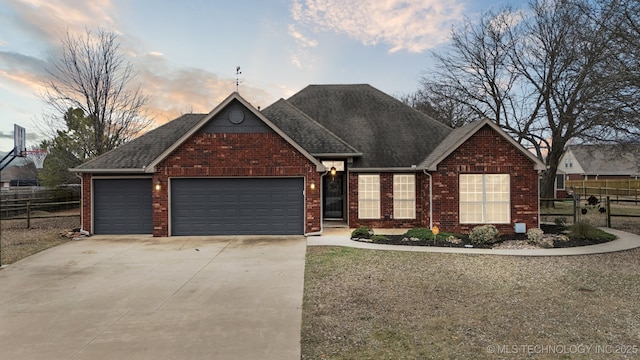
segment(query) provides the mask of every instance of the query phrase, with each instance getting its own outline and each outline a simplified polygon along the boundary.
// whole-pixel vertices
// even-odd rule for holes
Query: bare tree
[[[542,197],[553,197],[555,175],[565,147],[572,138],[590,142],[622,140],[638,135],[640,127],[639,108],[638,104],[640,84],[629,76],[629,71],[620,68],[620,62],[626,59],[631,47],[623,48],[604,23],[612,23],[615,11],[595,6],[589,0],[538,0],[531,3],[529,11],[515,11],[510,8],[484,14],[478,22],[469,21],[452,32],[452,47],[448,53],[434,55],[441,67],[430,77],[423,77],[423,87],[442,96],[448,96],[480,117],[486,117],[496,122],[518,141],[527,147],[534,149],[538,157],[547,162],[548,170],[543,177]]]
[[[40,98],[52,109],[44,118],[40,125],[55,137],[61,129],[65,129],[65,114],[72,110],[79,111],[88,119],[90,131],[83,134],[83,144],[87,149],[86,157],[90,158],[104,153],[134,138],[150,125],[151,119],[146,116],[144,106],[148,101],[148,97],[139,87],[132,84],[135,74],[133,66],[121,51],[117,34],[105,30],[87,31],[83,34],[76,36],[67,31],[61,42],[61,51],[59,55],[51,58],[49,62],[50,66],[47,70],[50,76],[45,85],[46,89]]]
[[[424,84],[425,88],[419,90],[414,93],[401,95],[399,100],[417,110],[450,127],[455,128],[462,126],[471,121],[478,119],[477,114],[472,111],[469,107],[455,100],[460,97],[449,92],[456,91],[456,89],[450,87],[446,88],[437,88],[438,84]]]

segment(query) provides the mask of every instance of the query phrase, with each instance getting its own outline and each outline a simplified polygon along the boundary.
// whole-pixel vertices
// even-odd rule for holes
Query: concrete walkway
[[[444,253],[475,254],[503,255],[520,256],[560,256],[581,255],[603,253],[622,251],[640,247],[640,236],[626,232],[607,228],[601,229],[617,236],[617,240],[601,244],[579,247],[563,248],[541,249],[486,249],[464,248],[454,248],[423,246],[393,245],[375,244],[350,240],[350,229],[344,228],[329,228],[324,231],[322,236],[314,237],[307,238],[307,246],[341,246],[365,249],[421,252]]]
[[[149,236],[94,236],[83,240],[70,242],[36,254],[0,270],[0,358],[9,359],[300,359],[300,338],[305,252],[305,237],[187,237],[153,238]]]

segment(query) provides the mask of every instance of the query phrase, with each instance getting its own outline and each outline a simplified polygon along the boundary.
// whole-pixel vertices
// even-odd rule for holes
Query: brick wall
[[[153,182],[161,181],[162,190],[153,193],[153,236],[168,236],[168,179],[178,177],[306,177],[306,216],[305,233],[320,231],[320,175],[316,170],[316,166],[276,133],[235,133],[231,134],[209,133],[196,133],[156,167]],[[311,190],[309,186],[313,181],[316,185],[316,190]]]
[[[415,173],[416,177],[416,219],[393,219],[393,176],[395,173],[382,172],[377,174],[380,175],[380,187],[381,192],[380,196],[381,208],[380,219],[358,219],[358,172],[349,172],[349,226],[353,228],[361,226],[369,226],[373,228],[410,228],[414,227],[425,226],[425,220],[428,228],[428,202],[420,199],[428,199],[428,177],[422,173]]]
[[[83,173],[81,177],[81,187],[82,191],[81,200],[81,228],[87,231],[92,232],[91,214],[92,208],[91,209],[92,180],[91,182],[92,176],[91,174]]]
[[[514,233],[514,222],[525,222],[528,228],[539,226],[538,211],[538,175],[531,160],[490,127],[486,126],[475,134],[442,162],[438,165],[438,171],[433,173],[433,225],[447,232],[469,233],[472,228],[481,224],[459,224],[459,174],[489,174],[506,173],[510,174],[511,188],[511,224],[495,224],[502,234]],[[381,185],[381,219],[358,219],[358,172],[350,172],[349,177],[349,227],[367,226],[378,228],[394,228],[429,227],[429,177],[421,173],[416,173],[416,219],[393,219],[393,173],[379,173]]]
[[[511,218],[511,224],[495,224],[502,234],[514,233],[514,222],[526,222],[527,229],[539,226],[538,211],[539,207],[538,198],[538,175],[531,160],[489,126],[485,126],[475,134],[438,165],[438,171],[433,174],[433,201],[434,225],[438,226],[442,231],[453,232],[469,233],[471,229],[480,224],[459,224],[459,174],[492,174],[505,173],[510,174]]]

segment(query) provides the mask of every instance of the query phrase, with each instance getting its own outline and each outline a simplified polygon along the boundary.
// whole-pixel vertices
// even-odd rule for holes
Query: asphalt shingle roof
[[[75,169],[84,170],[104,170],[108,169],[121,170],[131,169],[132,170],[141,170],[147,166],[186,133],[202,119],[207,114],[186,114],[161,126],[125,144],[102,155],[79,166]]]
[[[284,100],[280,98],[277,102],[262,110],[262,114],[272,121],[276,126],[282,130],[293,140],[314,156],[321,156],[324,154],[342,154],[354,156],[360,155],[359,151],[348,144],[337,136],[295,107]]]
[[[316,157],[342,156],[355,158],[351,168],[369,169],[406,168],[421,164],[453,130],[426,115],[411,108],[393,97],[365,84],[350,85],[310,85],[285,101],[281,99],[260,112],[270,121],[304,150]],[[181,138],[197,125],[208,114],[186,114],[115,149],[74,169],[79,172],[112,171],[124,171],[141,172],[155,161]]]
[[[573,154],[587,175],[629,175],[636,176],[640,175],[640,145],[623,147],[618,145],[601,144],[597,145],[573,145],[568,148]]]
[[[413,109],[396,99],[366,84],[356,84],[354,85],[310,85],[291,97],[287,101],[339,137],[354,148],[362,152],[362,156],[355,159],[352,168],[407,168],[421,163],[453,129]]]

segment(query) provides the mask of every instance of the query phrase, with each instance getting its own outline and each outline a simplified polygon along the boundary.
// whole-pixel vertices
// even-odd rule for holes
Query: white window
[[[393,176],[393,194],[394,218],[399,219],[415,219],[415,174],[397,174]]]
[[[460,223],[471,224],[499,224],[510,223],[510,174],[460,174]]]
[[[358,177],[358,217],[362,219],[380,219],[380,176],[376,174],[375,175],[369,174],[360,174]]]

